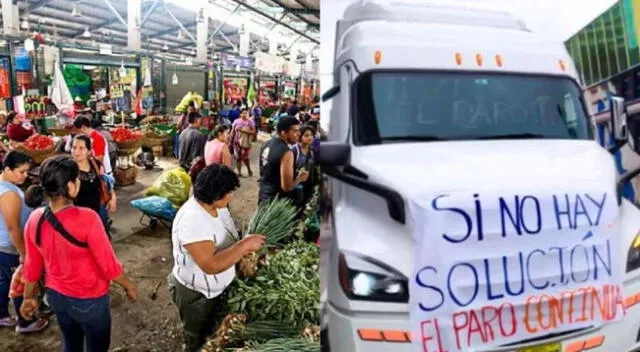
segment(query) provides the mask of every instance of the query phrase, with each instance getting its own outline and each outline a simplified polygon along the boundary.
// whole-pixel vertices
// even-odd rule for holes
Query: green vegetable
[[[262,344],[254,344],[250,345],[250,349],[247,351],[262,352],[290,352],[294,351],[299,352],[320,352],[320,342],[299,338],[279,338],[270,340]]]
[[[299,329],[290,324],[271,320],[272,321],[255,321],[248,324],[244,329],[243,337],[245,341],[250,341],[263,342],[275,338],[293,337],[299,335]]]
[[[267,320],[287,323],[294,326],[299,330],[307,323],[319,325],[320,280],[318,275],[320,251],[318,245],[301,241],[297,241],[287,245],[284,249],[270,256],[268,264],[258,270],[255,278],[250,280],[236,280],[229,290],[229,298],[228,302],[231,312],[246,313],[249,322]]]
[[[261,204],[251,218],[247,227],[244,233],[251,234],[260,234],[265,236],[267,244],[274,246],[287,242],[286,240],[292,236],[296,227],[297,207],[293,204],[291,200],[276,198],[272,200]]]

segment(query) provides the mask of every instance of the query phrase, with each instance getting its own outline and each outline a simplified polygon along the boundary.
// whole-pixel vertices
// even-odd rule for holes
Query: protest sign
[[[415,247],[414,271],[410,281],[410,302],[413,343],[417,351],[465,351],[481,346],[496,346],[559,332],[619,320],[625,315],[621,285],[624,273],[624,257],[617,254],[622,246],[617,224],[618,210],[615,190],[611,185],[595,182],[570,186],[566,189],[540,190],[518,193],[507,189],[466,192],[460,191],[425,195],[410,199],[409,206],[413,218]]]

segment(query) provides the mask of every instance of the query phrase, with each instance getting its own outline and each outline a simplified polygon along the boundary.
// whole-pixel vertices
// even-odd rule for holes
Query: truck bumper
[[[328,302],[325,307],[326,312],[329,346],[331,352],[414,352],[411,342],[392,342],[402,333],[406,333],[409,329],[409,316],[405,313],[377,313],[373,312],[357,313],[340,310]],[[520,352],[520,348],[533,347],[541,344],[554,343],[560,343],[560,352],[627,352],[640,351],[640,293],[636,293],[627,292],[627,314],[621,321],[604,325],[598,328],[585,329],[578,332],[532,343],[506,347],[498,347],[478,349],[471,352]],[[362,336],[360,329],[364,329],[369,335]],[[385,333],[391,338],[386,340]],[[640,286],[636,290],[640,292]]]

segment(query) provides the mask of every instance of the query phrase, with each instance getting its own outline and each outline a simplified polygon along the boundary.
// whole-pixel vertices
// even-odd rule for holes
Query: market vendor
[[[245,256],[261,249],[266,238],[261,235],[248,235],[240,240],[232,218],[227,207],[235,190],[239,188],[239,177],[229,168],[215,163],[204,168],[197,177],[193,190],[193,196],[180,208],[173,223],[172,236],[174,263],[173,270],[169,277],[171,298],[178,310],[183,327],[184,339],[184,351],[191,352],[199,351],[208,336],[214,331],[217,321],[222,318],[225,299],[225,289],[235,280],[235,265]]]
[[[74,106],[74,110],[77,112],[81,112],[86,109],[86,107],[82,101],[82,100],[79,96],[75,98],[73,106]]]
[[[22,122],[17,112],[11,111],[7,117],[6,129],[7,135],[10,140],[14,142],[22,143],[35,133],[35,130],[31,124],[27,122]]]

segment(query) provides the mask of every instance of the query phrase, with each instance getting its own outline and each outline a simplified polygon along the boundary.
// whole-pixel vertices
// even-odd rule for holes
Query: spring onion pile
[[[270,340],[262,344],[252,345],[243,351],[262,352],[290,352],[294,351],[299,352],[320,352],[320,342],[299,338],[279,338]]]
[[[280,245],[293,235],[296,225],[297,208],[289,199],[280,199],[276,198],[272,200],[264,203],[259,206],[255,213],[251,218],[247,227],[244,233],[251,234],[260,234],[266,236],[266,242],[270,245]]]
[[[318,273],[319,267],[319,249],[317,245],[298,241],[291,244],[269,258],[269,264],[261,268],[254,279],[245,281],[236,279],[236,283],[230,290],[228,303],[232,312],[245,313],[250,320],[274,320],[291,324],[297,327],[302,327],[306,322],[317,324],[319,320],[319,298],[320,282]]]

